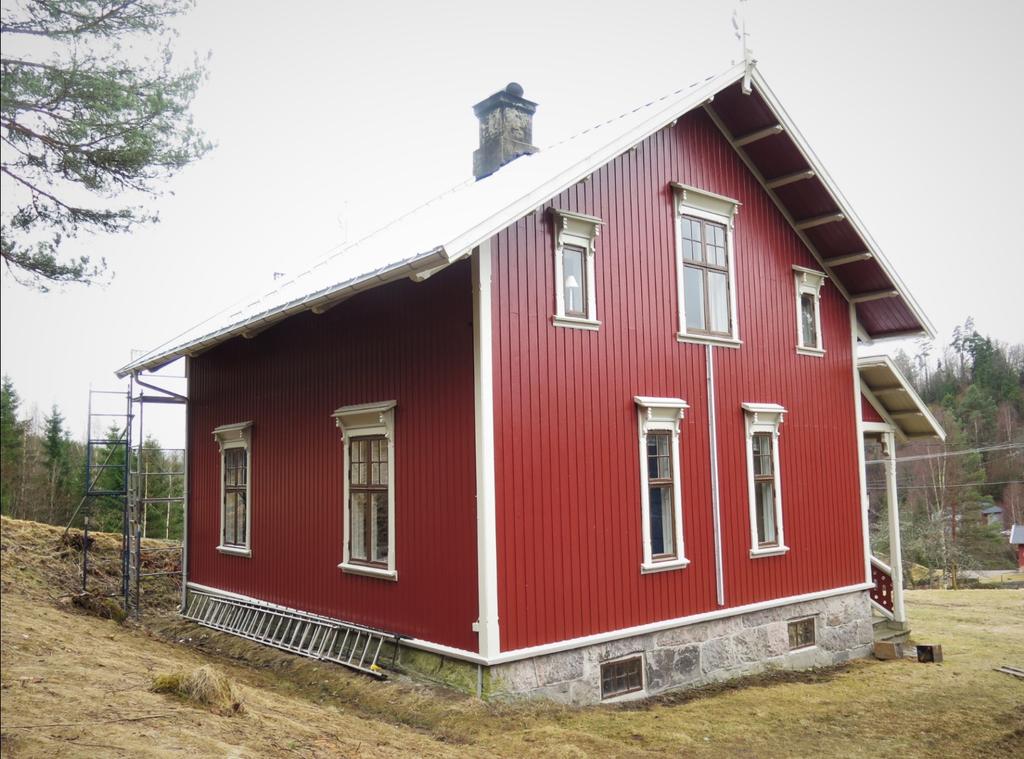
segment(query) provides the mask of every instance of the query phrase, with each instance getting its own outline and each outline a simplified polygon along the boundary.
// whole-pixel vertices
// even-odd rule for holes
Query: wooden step
[[[906,643],[909,639],[911,631],[907,625],[899,623],[886,619],[878,620],[873,623],[875,641],[883,641],[897,643]]]

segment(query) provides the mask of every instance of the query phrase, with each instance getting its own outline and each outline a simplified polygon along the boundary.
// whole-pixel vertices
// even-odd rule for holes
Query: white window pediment
[[[342,432],[343,437],[362,435],[381,435],[390,439],[393,434],[395,401],[380,402],[347,406],[336,409],[332,414],[338,427]]]
[[[749,435],[756,431],[770,431],[777,434],[787,412],[785,408],[778,404],[760,403],[743,403],[742,407],[747,416],[747,430]]]
[[[214,429],[213,434],[215,440],[222,450],[227,447],[248,447],[252,424],[251,420],[246,422],[223,425]]]

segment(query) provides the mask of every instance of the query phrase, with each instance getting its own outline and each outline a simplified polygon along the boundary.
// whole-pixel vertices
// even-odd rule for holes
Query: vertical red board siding
[[[867,398],[861,395],[862,419],[865,422],[869,422],[884,423],[884,420]]]
[[[833,286],[825,284],[821,304],[824,357],[796,354],[796,304],[792,264],[820,268],[763,190],[705,114],[698,110],[639,144],[546,204],[602,218],[596,253],[598,332],[554,327],[554,231],[548,212],[534,213],[498,234],[493,250],[494,363],[500,615],[502,650],[510,650],[717,610],[711,495],[705,346],[676,341],[678,322],[672,180],[741,200],[735,231],[740,349],[714,348],[725,606],[735,606],[860,583],[865,580],[850,323],[847,304]],[[691,405],[680,428],[686,569],[642,575],[640,489],[635,395],[681,397]],[[751,559],[743,402],[776,402],[789,409],[780,432],[781,481],[787,556]]]
[[[475,490],[474,389],[470,266],[463,261],[419,284],[405,280],[355,296],[322,315],[299,314],[250,340],[235,339],[190,361],[189,446],[189,579],[194,582],[463,649],[478,650],[472,626],[478,615]],[[341,405],[397,400],[395,413],[396,531],[397,582],[345,574],[339,568],[343,544],[343,444],[331,413]],[[211,430],[220,425],[252,420],[252,558],[218,554],[220,458]]]

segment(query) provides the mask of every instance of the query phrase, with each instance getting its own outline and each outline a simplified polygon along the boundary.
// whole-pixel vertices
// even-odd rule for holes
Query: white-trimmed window
[[[552,215],[555,225],[555,314],[552,319],[554,326],[596,330],[600,325],[597,316],[595,264],[596,241],[602,222],[599,218],[552,208]]]
[[[345,572],[397,580],[395,565],[395,510],[394,401],[344,406],[332,413],[341,432],[344,445],[344,513],[343,558],[339,567]]]
[[[688,404],[681,399],[637,396],[639,447],[642,513],[643,559],[641,571],[645,573],[685,567],[689,564],[684,551],[682,515],[682,493],[679,457],[679,425]]]
[[[795,282],[797,325],[797,352],[804,355],[822,356],[824,352],[821,329],[820,308],[820,294],[826,275],[822,272],[798,266],[793,266]]]
[[[221,458],[220,499],[220,539],[217,551],[227,554],[243,556],[251,556],[250,540],[251,530],[251,434],[252,422],[245,422],[219,426],[212,433],[219,446]]]
[[[779,444],[780,429],[786,410],[777,404],[743,403],[742,407],[746,417],[746,450],[751,540],[751,557],[778,555],[788,551],[784,538],[779,456]]]
[[[737,317],[736,290],[736,272],[733,235],[735,217],[739,209],[739,201],[682,184],[673,183],[675,198],[679,340],[687,342],[702,342],[736,347],[740,344]]]

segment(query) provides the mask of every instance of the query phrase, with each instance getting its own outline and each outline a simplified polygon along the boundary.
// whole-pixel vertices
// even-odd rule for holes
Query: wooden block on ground
[[[889,641],[876,641],[874,644],[874,655],[876,659],[883,660],[900,659],[903,655],[903,649],[902,644]]]
[[[943,659],[942,649],[941,645],[935,644],[919,644],[917,647],[917,658],[919,662],[926,663],[941,663]]]

